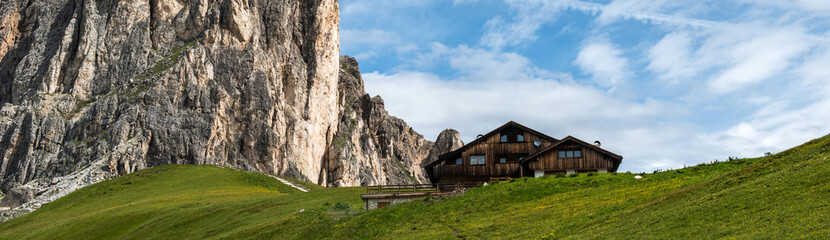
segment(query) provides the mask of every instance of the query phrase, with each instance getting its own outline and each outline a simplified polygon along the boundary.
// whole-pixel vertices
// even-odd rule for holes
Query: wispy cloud
[[[617,0],[600,7],[600,14],[596,21],[602,24],[609,24],[620,19],[632,19],[657,24],[681,25],[695,27],[710,27],[718,24],[716,22],[704,20],[685,17],[679,14],[668,14],[660,12],[680,3],[679,1],[660,0],[656,1]],[[682,4],[695,4],[686,2]],[[594,11],[592,8],[590,11]]]
[[[406,45],[400,36],[393,32],[377,29],[370,29],[366,30],[360,29],[341,29],[341,46],[359,52],[354,55],[358,60],[367,60],[376,56],[378,51],[396,46],[404,46]]]
[[[640,1],[634,0],[614,1],[607,5],[582,1],[563,0],[559,1],[506,1],[514,13],[511,18],[496,17],[487,22],[484,34],[481,41],[482,45],[495,49],[500,49],[506,46],[510,46],[536,39],[536,33],[541,26],[556,20],[562,10],[576,10],[599,15],[597,22],[604,24],[609,24],[619,19],[631,19],[658,24],[666,24],[696,27],[708,27],[716,25],[716,22],[691,18],[675,15],[659,13],[660,7],[675,1]],[[456,3],[466,3],[471,1],[456,1]]]
[[[486,30],[481,39],[481,44],[494,49],[500,49],[504,47],[518,44],[530,40],[536,39],[536,31],[543,25],[555,20],[558,15],[559,11],[570,5],[560,1],[508,1],[508,4],[515,13],[508,19],[500,17],[496,17],[488,21],[485,25]]]
[[[395,44],[401,42],[401,37],[393,32],[377,29],[362,30],[360,29],[342,29],[341,32],[341,36],[343,39],[341,42],[345,44],[358,45],[384,45]]]
[[[676,83],[682,80],[688,79],[696,75],[699,71],[693,63],[692,65],[693,60],[691,51],[693,39],[685,32],[674,32],[666,35],[655,45],[648,50],[648,56],[650,61],[646,69],[656,72],[660,74],[661,79],[668,80],[672,83]]]
[[[785,74],[793,65],[798,64],[801,56],[815,46],[817,42],[810,39],[809,34],[797,26],[771,27],[755,23],[741,23],[739,24],[726,24],[693,34],[685,30],[668,33],[658,42],[647,50],[648,62],[647,69],[660,74],[661,78],[676,83],[680,81],[694,79],[707,79],[708,91],[717,94],[724,94],[733,92]]]
[[[830,1],[820,0],[740,0],[743,2],[753,3],[763,5],[771,6],[782,9],[804,11],[809,12],[815,14],[826,16],[830,14]]]
[[[630,73],[628,70],[628,60],[622,56],[622,52],[618,47],[604,39],[598,40],[590,40],[580,51],[575,62],[582,70],[591,74],[595,82],[605,87],[609,87],[612,89],[629,77]]]
[[[714,63],[718,63],[726,68],[709,81],[709,85],[717,92],[730,92],[781,74],[792,65],[794,59],[811,48],[812,43],[805,38],[806,34],[797,27],[793,27],[777,29],[751,29],[757,27],[747,24],[729,26],[710,38],[698,51],[701,59],[710,61]]]

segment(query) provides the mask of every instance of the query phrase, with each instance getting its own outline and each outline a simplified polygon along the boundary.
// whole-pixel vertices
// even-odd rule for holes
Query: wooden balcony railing
[[[450,192],[455,190],[476,187],[481,185],[484,183],[475,183],[472,182],[468,183],[445,183],[434,186],[431,184],[423,184],[401,185],[366,186],[367,194],[375,194],[408,193],[427,193],[446,192]]]
[[[394,185],[372,186],[367,186],[367,194],[397,193],[406,193],[429,192],[439,192],[433,185],[429,184],[414,184],[412,185]]]

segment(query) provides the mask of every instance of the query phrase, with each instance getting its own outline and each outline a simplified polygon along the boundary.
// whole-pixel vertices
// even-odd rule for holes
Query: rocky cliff
[[[363,83],[357,62],[352,57],[342,57],[341,61],[339,105],[343,106],[339,119],[339,127],[329,148],[324,165],[325,170],[322,181],[328,186],[344,186],[390,184],[424,183],[428,182],[421,166],[422,161],[428,158],[433,143],[425,140],[402,120],[388,114],[384,107],[384,102],[380,96],[371,97],[365,93]]]
[[[420,165],[429,155],[433,145],[399,119],[388,115],[380,98],[365,95],[356,62],[350,58],[339,59],[339,3],[335,0],[286,0],[264,1],[235,0],[0,0],[0,165],[0,186],[5,194],[1,205],[26,212],[83,186],[145,168],[166,164],[211,164],[292,177],[331,186],[425,182]]]

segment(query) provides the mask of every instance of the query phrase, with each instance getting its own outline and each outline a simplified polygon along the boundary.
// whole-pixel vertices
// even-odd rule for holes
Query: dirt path
[[[283,183],[290,186],[295,188],[303,192],[308,192],[308,190],[302,187],[298,186],[291,182],[281,177],[277,176],[271,176]]]

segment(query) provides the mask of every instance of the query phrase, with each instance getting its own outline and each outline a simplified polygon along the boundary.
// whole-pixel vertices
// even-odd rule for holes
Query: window
[[[507,158],[503,156],[499,158],[499,163],[505,163],[507,162]]]
[[[581,150],[560,150],[558,153],[559,158],[580,158],[582,157]]]
[[[484,165],[486,164],[485,155],[471,155],[470,160],[470,165]]]
[[[501,135],[500,142],[505,142],[509,141],[507,139],[507,135]]]
[[[455,164],[458,165],[462,165],[463,163],[463,162],[462,158],[459,158],[455,160]]]
[[[523,134],[518,134],[517,137],[517,142],[524,142],[524,139]]]

